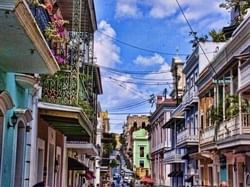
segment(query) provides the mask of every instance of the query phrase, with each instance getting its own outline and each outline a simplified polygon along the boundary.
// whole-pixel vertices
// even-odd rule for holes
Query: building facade
[[[133,170],[136,175],[140,178],[151,175],[150,174],[150,170],[149,151],[149,146],[148,135],[148,131],[143,128],[134,131],[132,135],[133,141]]]
[[[37,118],[39,91],[40,91],[38,74],[53,74],[60,69],[56,60],[47,42],[44,38],[43,31],[31,11],[33,5],[23,1],[9,1],[0,1],[0,21],[2,25],[0,32],[0,47],[2,52],[0,56],[0,133],[0,186],[18,187],[31,186],[35,185],[35,180],[33,176],[33,166],[35,162],[36,144],[36,136]]]
[[[163,97],[164,96],[157,96],[156,103],[156,109],[152,115],[150,117],[150,129],[149,133],[150,147],[150,153],[151,169],[152,177],[155,183],[155,185],[160,186],[171,186],[170,181],[170,177],[169,179],[168,175],[170,172],[170,165],[165,163],[164,158],[164,152],[171,148],[171,141],[170,130],[168,129],[164,129],[162,128],[165,123],[169,120],[171,111],[175,108],[176,104],[176,101],[172,99]]]
[[[149,117],[145,115],[137,116],[139,115],[129,115],[127,118],[127,120],[124,126],[125,128],[124,127],[123,137],[125,141],[125,146],[123,147],[125,152],[126,157],[129,159],[130,163],[132,163],[133,153],[133,139],[132,135],[135,130],[142,128],[146,128],[149,122]]]
[[[232,34],[231,38],[219,52],[212,62],[213,67],[217,71],[212,71],[208,68],[203,71],[198,83],[200,106],[200,126],[201,130],[200,141],[200,155],[198,159],[200,160],[200,168],[201,184],[208,185],[219,185],[223,183],[230,187],[239,186],[249,186],[249,152],[248,146],[249,144],[249,127],[250,123],[249,104],[249,57],[248,53],[250,40],[248,35],[250,24],[249,14],[245,19]],[[226,50],[228,55],[224,54]]]

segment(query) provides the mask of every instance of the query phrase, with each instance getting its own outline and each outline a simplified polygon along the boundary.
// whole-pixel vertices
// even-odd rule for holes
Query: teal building
[[[22,0],[18,1],[14,0],[2,0],[0,3],[0,64],[0,186],[5,187],[19,187],[30,186],[30,170],[31,166],[34,162],[32,155],[36,149],[34,146],[36,141],[32,141],[32,137],[36,137],[36,117],[37,103],[39,92],[39,78],[38,74],[53,74],[60,69],[37,23],[32,14],[29,6],[26,1]]]
[[[133,169],[137,176],[141,178],[145,176],[149,176],[150,175],[150,171],[149,150],[148,131],[143,128],[133,132]]]

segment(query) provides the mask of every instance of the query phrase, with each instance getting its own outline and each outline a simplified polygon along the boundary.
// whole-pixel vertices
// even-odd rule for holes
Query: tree
[[[247,13],[247,9],[250,8],[250,1],[248,0],[225,0],[225,2],[221,3],[220,6],[221,8],[225,8],[226,10],[231,9],[233,9],[238,10],[239,14],[239,16],[235,18],[236,23],[240,23],[243,19],[243,16]]]
[[[225,42],[226,40],[224,33],[221,31],[217,31],[214,29],[210,31],[209,34],[211,37],[213,42]]]
[[[117,161],[118,160],[112,159],[111,164],[110,162],[110,167],[112,167],[113,168],[118,166],[119,165]]]
[[[112,134],[112,143],[113,149],[116,149],[117,143],[116,139],[115,134]]]

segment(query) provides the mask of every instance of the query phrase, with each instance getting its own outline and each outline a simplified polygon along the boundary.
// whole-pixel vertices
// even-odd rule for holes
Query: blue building
[[[20,1],[18,4],[16,0],[0,1],[0,21],[1,25],[0,32],[0,104],[0,186],[11,187],[21,187],[29,185],[30,171],[30,165],[33,161],[30,153],[35,152],[35,148],[32,143],[32,137],[37,133],[33,129],[36,117],[37,103],[39,84],[36,74],[54,74],[59,68],[55,59],[45,40],[43,35],[34,18],[26,1]]]

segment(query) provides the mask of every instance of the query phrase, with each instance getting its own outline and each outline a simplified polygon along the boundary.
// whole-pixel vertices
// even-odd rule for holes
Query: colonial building
[[[230,187],[241,186],[245,186],[249,185],[250,161],[249,154],[249,145],[250,139],[249,135],[250,117],[250,110],[249,105],[250,101],[249,82],[250,75],[249,50],[250,36],[249,38],[250,19],[249,14],[245,19],[232,34],[232,38],[227,43],[219,52],[211,63],[213,70],[209,65],[204,69],[198,81],[199,97],[200,102],[199,109],[201,114],[200,119],[200,126],[201,130],[200,141],[200,155],[195,155],[200,161],[200,170],[201,184],[206,185],[219,185],[224,182]]]
[[[145,115],[137,116],[139,115],[134,115],[130,116],[130,114],[127,118],[127,121],[125,125],[124,124],[124,128],[125,126],[123,134],[125,140],[125,144],[124,148],[127,159],[128,157],[131,163],[132,163],[133,149],[133,139],[132,135],[135,130],[142,128],[146,128],[148,124],[149,117]]]
[[[55,57],[43,34],[44,30],[40,27],[39,23],[34,17],[32,10],[33,5],[24,0],[22,1],[11,0],[0,2],[0,21],[1,25],[0,32],[0,95],[0,186],[13,187],[33,186],[36,182],[34,175],[35,171],[33,166],[36,161],[35,157],[36,152],[37,106],[39,95],[39,78],[38,74],[53,74],[59,70],[59,66]],[[43,9],[37,14],[42,14]]]
[[[172,99],[163,97],[164,96],[157,96],[156,103],[156,109],[150,117],[149,131],[150,151],[151,171],[152,177],[155,183],[155,185],[160,186],[171,186],[170,181],[170,177],[169,179],[168,175],[170,172],[170,165],[165,163],[164,158],[164,152],[171,148],[171,141],[170,130],[168,129],[164,129],[162,128],[165,123],[170,119],[170,115],[171,111],[175,108],[176,104],[176,101]]]
[[[94,33],[97,28],[96,24],[95,9],[93,1],[86,0],[76,1],[71,1],[59,0],[51,2],[52,12],[47,11],[49,16],[47,21],[49,21],[44,30],[45,36],[51,46],[53,51],[60,66],[61,70],[53,76],[43,75],[41,79],[42,91],[40,101],[38,105],[39,109],[38,114],[39,115],[37,135],[37,166],[34,172],[38,182],[45,182],[45,186],[61,186],[74,187],[82,185],[94,184],[94,175],[96,168],[95,163],[100,151],[96,145],[97,111],[97,96],[102,93],[102,87],[99,67],[94,63]],[[41,26],[45,25],[44,20],[45,15],[41,16],[37,15],[41,6],[33,5],[32,10]],[[60,31],[55,37],[54,30]],[[45,3],[45,7],[49,6]]]
[[[132,135],[133,143],[133,170],[136,175],[140,178],[151,175],[150,174],[150,168],[149,153],[149,149],[148,132],[146,129],[142,128],[138,130],[135,130]]]

